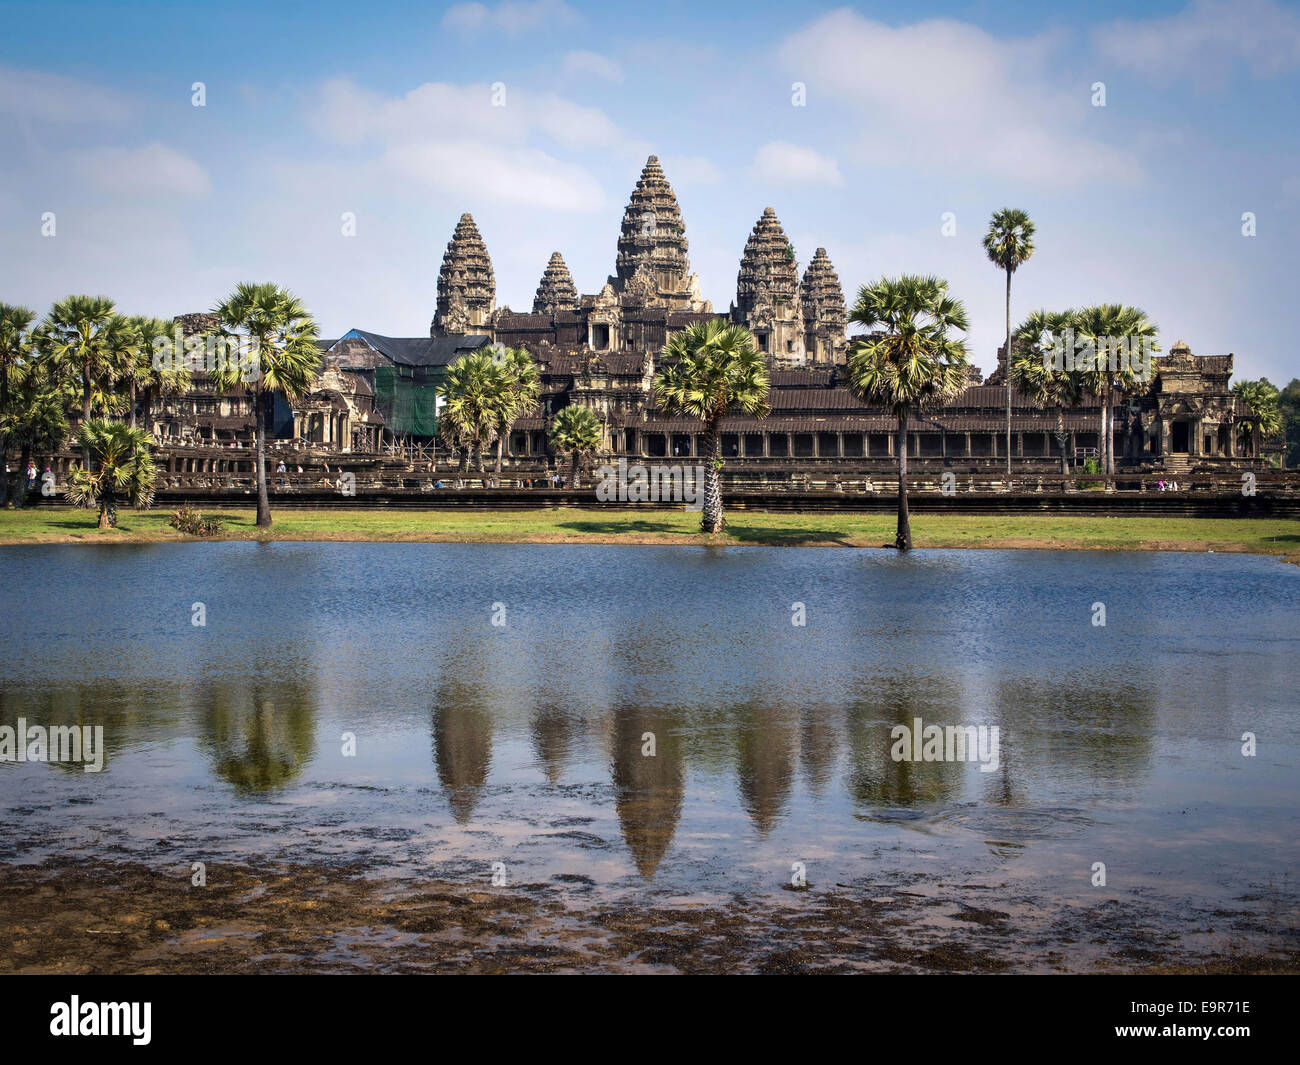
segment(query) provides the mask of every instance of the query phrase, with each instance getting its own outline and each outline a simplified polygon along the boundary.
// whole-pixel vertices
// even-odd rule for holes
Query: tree
[[[1119,304],[1102,304],[1074,311],[1072,324],[1078,340],[1085,343],[1084,353],[1080,357],[1089,360],[1088,350],[1092,352],[1090,364],[1080,372],[1084,388],[1098,396],[1101,409],[1099,441],[1102,473],[1115,474],[1113,412],[1114,393],[1117,389],[1121,395],[1135,394],[1149,386],[1149,377],[1141,361],[1141,353],[1144,342],[1154,351],[1158,329],[1140,308]]]
[[[213,309],[219,320],[215,336],[224,342],[225,352],[218,352],[208,376],[217,393],[240,390],[252,398],[255,435],[255,459],[258,499],[256,526],[266,528],[272,524],[267,489],[265,446],[271,400],[277,391],[291,402],[309,391],[319,373],[321,362],[316,323],[298,296],[272,283],[241,282],[227,299]]]
[[[110,385],[116,344],[122,338],[112,299],[104,296],[72,295],[54,304],[33,337],[39,356],[48,360],[54,372],[75,380],[79,387],[82,423],[91,420],[93,406],[97,398],[102,406],[112,390]]]
[[[720,445],[721,422],[733,411],[761,418],[768,414],[769,381],[766,363],[748,329],[717,317],[692,324],[670,336],[662,352],[664,363],[655,380],[655,391],[660,407],[670,416],[701,420],[705,426],[704,498],[701,531],[715,534],[725,527],[719,474],[723,464]]]
[[[526,348],[506,348],[495,351],[494,360],[493,399],[497,422],[495,429],[497,449],[495,471],[499,475],[502,471],[504,449],[512,424],[536,406],[540,387],[537,365]]]
[[[1006,339],[1004,353],[1007,371],[1006,392],[1006,473],[1011,475],[1011,439],[1012,385],[1009,372],[1012,355],[1011,312],[1011,282],[1014,271],[1032,256],[1034,250],[1033,237],[1036,227],[1024,210],[1006,208],[993,214],[983,244],[989,260],[1006,272],[1006,289],[1005,312]]]
[[[475,455],[478,472],[483,472],[483,448],[495,439],[499,422],[499,376],[490,350],[481,349],[461,357],[449,366],[438,394],[445,402],[439,414],[440,433],[452,448],[463,449],[462,469],[467,470],[471,451]]]
[[[902,552],[912,547],[907,491],[907,423],[912,412],[939,406],[957,396],[965,388],[968,369],[966,342],[949,334],[953,331],[965,332],[969,326],[964,305],[948,293],[947,282],[935,277],[906,275],[861,286],[849,320],[873,332],[853,339],[847,357],[847,385],[864,404],[885,406],[897,420],[898,514],[895,546]]]
[[[134,507],[149,507],[153,500],[156,469],[150,453],[148,434],[119,422],[102,419],[93,419],[81,425],[77,440],[90,456],[90,464],[85,468],[73,467],[66,495],[68,502],[80,507],[99,507],[99,529],[117,528],[117,503],[121,500]]]
[[[1031,313],[1017,329],[1012,339],[1013,358],[1010,363],[1009,378],[1013,387],[1038,405],[1055,408],[1057,427],[1055,436],[1061,456],[1062,474],[1068,474],[1069,468],[1065,445],[1068,437],[1064,427],[1064,409],[1078,407],[1083,396],[1080,375],[1064,366],[1060,369],[1049,366],[1053,349],[1045,342],[1050,337],[1051,344],[1059,343],[1073,316],[1074,311],[1054,312],[1039,310]]]
[[[1278,405],[1284,434],[1286,449],[1284,461],[1284,468],[1296,469],[1300,464],[1300,378],[1293,378],[1291,382],[1280,392]]]
[[[8,449],[18,448],[20,452],[19,479],[21,484],[34,453],[54,453],[63,445],[69,430],[66,412],[69,392],[51,373],[51,366],[41,361],[35,360],[24,365],[20,374],[10,380],[10,403],[0,410],[0,439]],[[26,488],[17,493],[19,506],[26,502]]]
[[[162,366],[156,365],[155,354],[161,341],[172,343],[173,323],[145,316],[132,316],[128,321],[133,333],[134,345],[130,352],[126,375],[129,398],[129,425],[134,428],[137,423],[137,406],[143,416],[145,427],[152,434],[152,412],[154,400],[163,396],[183,394],[189,390],[191,383],[191,373],[184,365],[179,351],[175,360],[169,360]]]
[[[563,408],[554,416],[550,427],[549,436],[552,447],[559,453],[569,453],[571,457],[571,467],[570,488],[579,488],[579,463],[581,457],[595,453],[600,447],[602,440],[601,424],[593,412],[585,407],[571,405]]]
[[[1278,433],[1283,426],[1279,406],[1280,392],[1265,377],[1256,381],[1242,380],[1232,386],[1232,394],[1246,406],[1246,413],[1237,415],[1235,423],[1239,442],[1251,457],[1259,457],[1262,442]]]
[[[0,419],[9,414],[18,394],[17,387],[24,375],[29,371],[32,354],[31,329],[36,313],[25,307],[0,303]],[[9,482],[8,463],[9,435],[0,430],[0,507],[8,502]],[[20,480],[24,473],[20,469]]]

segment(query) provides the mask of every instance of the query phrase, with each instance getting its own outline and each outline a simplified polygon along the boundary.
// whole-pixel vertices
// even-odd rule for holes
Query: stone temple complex
[[[566,404],[592,408],[604,426],[604,456],[678,459],[701,454],[702,424],[668,417],[657,409],[652,385],[661,350],[671,333],[694,322],[721,317],[749,327],[770,363],[770,416],[760,420],[738,415],[724,421],[722,446],[729,468],[792,469],[811,464],[870,468],[895,464],[896,426],[887,411],[863,406],[843,385],[848,342],[845,292],[826,247],[818,247],[803,267],[772,206],[761,210],[740,251],[735,297],[726,312],[715,311],[691,270],[685,218],[657,156],[649,157],[629,198],[617,238],[612,272],[595,294],[581,294],[559,249],[543,265],[529,312],[499,305],[489,245],[469,213],[461,215],[441,260],[429,336],[397,338],[358,328],[322,345],[322,374],[315,391],[291,405],[277,399],[274,436],[313,448],[364,455],[436,441],[437,389],[450,363],[487,343],[526,348],[541,366],[542,395],[538,409],[515,422],[504,444],[507,461],[522,467],[553,462],[546,434],[551,417]],[[1115,400],[1115,454],[1120,465],[1158,470],[1220,469],[1243,462],[1233,423],[1244,410],[1229,391],[1233,355],[1196,356],[1181,340],[1156,360],[1154,377],[1144,394]],[[946,406],[914,417],[907,445],[919,466],[963,464],[973,469],[1005,466],[1005,396],[999,368],[985,385],[974,371],[969,388]],[[252,427],[246,400],[203,393],[201,386],[187,396],[168,399],[154,412],[154,431],[164,445],[227,445],[250,440]],[[1019,469],[1060,469],[1056,413],[1017,395],[1013,403],[1012,455]],[[1066,452],[1076,460],[1098,453],[1100,405],[1095,398],[1065,412]],[[199,330],[203,316],[181,316],[187,329]]]

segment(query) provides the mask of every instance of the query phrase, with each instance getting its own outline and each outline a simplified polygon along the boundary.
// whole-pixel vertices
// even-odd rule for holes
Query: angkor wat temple
[[[656,156],[649,157],[624,212],[612,274],[597,294],[580,295],[560,250],[545,265],[529,312],[498,306],[491,255],[471,215],[462,215],[443,256],[429,337],[393,338],[357,328],[323,345],[322,373],[315,391],[292,407],[277,401],[273,436],[307,449],[368,455],[434,442],[437,425],[436,391],[448,365],[467,352],[491,343],[528,348],[541,366],[542,396],[537,410],[515,423],[506,442],[506,459],[517,468],[551,462],[546,430],[553,413],[569,403],[590,407],[604,424],[604,454],[628,459],[701,455],[701,423],[667,417],[657,409],[652,387],[658,355],[673,330],[718,315],[748,326],[771,363],[771,415],[761,420],[739,415],[724,422],[722,447],[730,466],[777,469],[809,464],[864,467],[893,465],[896,427],[888,412],[863,406],[844,386],[846,307],[842,286],[825,248],[818,247],[801,275],[797,255],[772,207],[762,210],[742,250],[734,301],[726,313],[715,311],[690,268],[685,227],[679,204]],[[1243,409],[1229,391],[1233,355],[1195,355],[1182,340],[1156,359],[1150,387],[1140,396],[1116,399],[1115,452],[1120,465],[1158,470],[1219,469],[1251,462],[1243,457],[1233,424]],[[949,405],[913,418],[908,447],[918,463],[993,469],[1005,464],[1005,396],[1000,365],[984,384],[974,369],[969,387]],[[245,445],[253,433],[248,401],[197,390],[159,406],[153,427],[163,445],[186,447]],[[1013,402],[1012,452],[1018,469],[1060,469],[1056,413],[1017,395]],[[1065,413],[1065,451],[1074,460],[1097,454],[1101,411],[1096,397]],[[189,315],[180,318],[187,331],[205,328],[207,316]]]

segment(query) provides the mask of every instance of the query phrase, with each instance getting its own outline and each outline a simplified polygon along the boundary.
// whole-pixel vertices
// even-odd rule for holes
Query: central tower
[[[665,303],[673,310],[704,310],[704,303],[700,297],[698,278],[690,272],[687,241],[680,209],[674,192],[664,174],[657,156],[650,155],[624,212],[617,249],[616,274],[609,280],[616,293],[640,293],[648,302]]]

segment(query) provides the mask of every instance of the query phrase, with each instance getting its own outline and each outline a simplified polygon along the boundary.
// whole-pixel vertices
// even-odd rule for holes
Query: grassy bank
[[[271,530],[256,530],[253,510],[210,511],[223,519],[226,527],[217,539],[376,541],[668,544],[679,543],[876,547],[891,543],[895,517],[885,514],[811,514],[732,512],[725,533],[706,537],[697,533],[699,515],[682,511],[563,509],[506,512],[416,511],[341,508],[329,510],[276,511]],[[917,548],[1049,548],[1054,549],[1232,551],[1283,555],[1300,561],[1300,522],[1282,519],[1226,519],[1007,515],[920,515],[913,518],[914,543]],[[93,513],[63,507],[0,511],[0,544],[63,543],[173,542],[191,539],[167,527],[168,510],[121,511],[117,531],[98,531]]]

